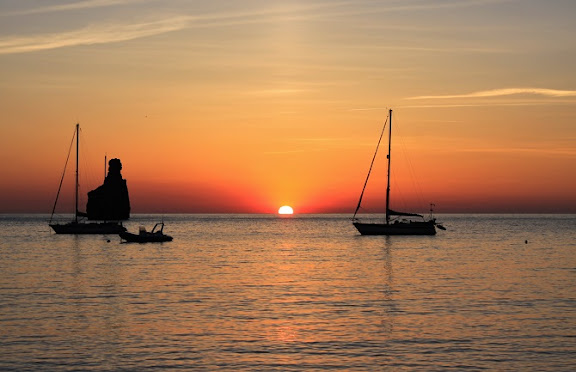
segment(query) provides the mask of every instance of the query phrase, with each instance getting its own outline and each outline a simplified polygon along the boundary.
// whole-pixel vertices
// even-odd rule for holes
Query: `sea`
[[[360,236],[350,222],[350,215],[296,215],[286,218],[270,215],[136,215],[124,225],[132,232],[164,220],[166,233],[175,238],[171,243],[125,244],[115,235],[55,235],[48,230],[48,215],[0,215],[0,371],[10,371],[380,371],[576,371],[576,215],[437,215],[437,219],[447,228],[434,236]]]

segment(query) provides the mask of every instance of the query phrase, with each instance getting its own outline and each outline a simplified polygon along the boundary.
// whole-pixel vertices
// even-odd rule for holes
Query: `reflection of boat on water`
[[[143,226],[141,226],[138,234],[134,234],[126,231],[118,233],[120,237],[127,242],[135,242],[139,243],[154,242],[165,242],[174,240],[172,237],[163,233],[164,223],[163,222],[155,224],[151,232],[147,232]]]
[[[75,205],[74,220],[66,223],[52,223],[53,217],[61,189],[66,169],[66,165],[64,170],[52,212],[49,224],[56,234],[114,234],[125,231],[127,230],[121,223],[112,221],[96,222],[87,222],[81,218],[89,217],[86,213],[80,212],[78,208],[79,192],[79,135],[79,124],[76,124],[74,135],[76,136],[76,165],[75,188]],[[69,152],[66,164],[67,164],[70,153]]]
[[[353,218],[353,224],[362,235],[436,235],[436,226],[444,231],[444,227],[436,223],[436,221],[432,216],[427,220],[421,215],[413,213],[399,212],[390,209],[390,175],[391,153],[392,117],[392,109],[389,112],[389,134],[388,153],[387,157],[388,161],[388,168],[386,198],[386,208],[385,223],[362,222],[355,217],[361,205],[362,199],[378,149],[386,124],[385,124],[371,165],[355,212]],[[410,219],[417,216],[418,220]]]

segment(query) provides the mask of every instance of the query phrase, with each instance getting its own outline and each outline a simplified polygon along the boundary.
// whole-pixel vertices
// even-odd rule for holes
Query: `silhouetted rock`
[[[121,173],[122,165],[119,159],[110,159],[108,173],[105,179],[104,184],[92,191],[88,192],[87,215],[89,220],[125,220],[130,218],[130,205],[128,191],[126,181],[122,177]]]

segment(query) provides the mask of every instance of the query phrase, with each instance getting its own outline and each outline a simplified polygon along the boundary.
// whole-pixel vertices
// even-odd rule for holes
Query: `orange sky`
[[[83,191],[93,189],[102,181],[104,155],[121,158],[134,212],[274,213],[283,204],[292,205],[297,213],[353,212],[388,108],[394,109],[394,131],[392,208],[424,212],[433,201],[438,212],[576,212],[576,75],[572,72],[576,61],[575,27],[572,20],[576,7],[571,1],[556,1],[547,6],[537,1],[388,1],[296,2],[229,1],[208,5],[192,1],[84,0],[34,8],[15,2],[2,6],[0,33],[0,212],[50,212],[76,121],[82,125]],[[381,149],[364,204],[367,211],[383,211],[385,184],[385,148]],[[62,200],[70,203],[69,189]]]

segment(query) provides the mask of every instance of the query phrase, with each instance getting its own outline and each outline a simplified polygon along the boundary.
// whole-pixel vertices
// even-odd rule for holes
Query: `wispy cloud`
[[[278,89],[268,89],[252,91],[247,92],[246,94],[252,95],[267,96],[275,96],[292,95],[307,92],[311,90],[305,89],[280,88],[276,88]]]
[[[408,2],[401,5],[382,6],[377,8],[371,7],[365,10],[359,9],[359,5],[362,5],[362,1],[354,0],[355,1],[345,0],[341,1],[332,1],[328,3],[322,3],[302,5],[294,7],[285,7],[268,10],[240,12],[236,15],[241,17],[262,15],[273,13],[282,13],[288,16],[293,15],[311,17],[329,17],[379,13],[394,12],[417,11],[435,9],[447,9],[487,5],[495,3],[510,2],[519,1],[517,0],[461,0],[427,4],[413,3]],[[47,13],[114,6],[131,5],[129,4],[152,2],[158,0],[82,0],[70,3],[50,5],[33,8],[11,11],[13,12],[3,12],[0,16],[28,15],[32,14]],[[336,9],[332,12],[326,12],[327,9]]]
[[[314,149],[312,150],[295,150],[275,151],[267,151],[263,152],[263,154],[272,155],[281,155],[288,154],[301,153],[314,152],[318,152],[322,150]]]
[[[436,2],[431,1],[425,2],[409,2],[411,1],[397,2],[401,5],[389,5],[387,6],[363,8],[357,5],[362,3],[358,1],[343,3],[339,5],[351,5],[354,9],[348,9],[338,12],[327,13],[326,16],[349,16],[379,13],[404,12],[413,12],[435,10],[447,10],[460,8],[475,7],[496,4],[496,5],[504,3],[514,2],[518,2],[522,0],[458,0],[454,1]]]
[[[328,137],[319,137],[317,138],[287,138],[282,141],[282,145],[277,147],[296,147],[295,149],[291,149],[271,151],[264,152],[264,154],[272,154],[276,155],[300,153],[315,153],[346,150],[375,146],[372,141],[364,143],[365,142],[352,141],[348,138]]]
[[[529,101],[511,102],[497,102],[491,101],[480,103],[458,104],[431,104],[409,105],[405,105],[397,106],[395,107],[402,108],[464,108],[471,107],[469,108],[480,107],[509,107],[532,106],[539,106],[562,105],[572,105],[576,104],[576,100],[553,100],[541,101],[527,100]]]
[[[459,153],[498,154],[539,155],[558,156],[568,156],[572,157],[576,156],[576,148],[574,145],[576,138],[572,136],[552,138],[546,140],[540,139],[526,140],[525,144],[519,144],[515,145],[511,143],[505,146],[495,144],[492,146],[486,146],[485,142],[480,140],[474,142],[470,137],[460,137],[448,138],[445,136],[428,137],[428,141],[435,144],[435,151],[449,153]]]
[[[90,26],[77,30],[59,33],[36,35],[21,37],[4,38],[0,39],[0,54],[10,54],[30,52],[71,46],[100,44],[124,41],[180,30],[186,27],[189,21],[187,17],[176,16],[174,17],[140,23]]]
[[[391,108],[387,107],[369,107],[365,108],[353,108],[347,110],[349,111],[375,111],[388,110]]]
[[[410,97],[406,99],[443,99],[466,98],[479,98],[494,97],[524,94],[531,94],[552,97],[567,97],[576,96],[576,90],[562,90],[539,88],[506,88],[502,89],[498,89],[474,92],[465,94],[451,95],[434,95]]]
[[[532,148],[528,147],[524,148],[520,147],[507,147],[505,148],[473,148],[451,149],[452,152],[457,151],[463,152],[482,153],[486,153],[525,154],[543,155],[564,156],[569,156],[571,157],[576,156],[576,149],[567,147],[543,148]]]
[[[33,14],[48,13],[55,12],[88,9],[112,6],[127,5],[135,3],[148,2],[152,0],[87,0],[64,4],[51,5],[34,8],[13,11],[11,12],[5,12],[1,15],[6,16],[29,15]]]
[[[496,102],[492,101],[479,103],[446,104],[433,104],[399,105],[394,105],[395,108],[410,109],[432,108],[436,108],[440,109],[445,108],[468,108],[494,106],[506,107],[525,106],[535,106],[566,105],[572,105],[576,104],[576,100],[572,99],[566,99],[562,100],[532,100],[516,102]],[[351,108],[346,111],[386,111],[390,109],[390,107],[367,107],[365,108]]]
[[[275,23],[280,21],[293,20],[320,19],[386,12],[409,11],[416,11],[434,8],[444,8],[476,6],[502,1],[517,1],[515,0],[475,0],[453,1],[441,4],[427,5],[417,4],[374,8],[370,7],[359,10],[356,1],[345,0],[335,2],[290,6],[274,7],[266,9],[256,9],[208,14],[198,14],[194,15],[186,14],[146,22],[142,21],[138,23],[93,25],[77,30],[55,33],[26,36],[8,36],[0,39],[0,54],[8,54],[21,53],[79,45],[100,44],[123,41],[189,28],[223,27],[237,25],[261,23]],[[143,2],[150,2],[154,0],[83,0],[77,2],[39,7],[2,13],[2,16],[58,12],[103,7],[128,5]],[[408,49],[420,51],[447,51],[442,49],[418,47],[413,47]],[[491,50],[468,48],[467,51],[478,52],[494,52]]]
[[[348,142],[349,140],[348,138],[344,138],[324,137],[321,137],[317,138],[298,138],[290,139],[289,141],[301,142],[305,143],[316,142]]]
[[[317,4],[275,7],[267,9],[256,9],[231,12],[225,12],[213,14],[207,14],[191,18],[210,20],[216,21],[221,20],[244,20],[248,22],[253,22],[254,18],[273,15],[287,17],[283,19],[298,19],[310,17],[316,17],[320,15],[325,14],[327,9],[331,9],[355,5],[357,3],[349,1],[332,2],[327,4]],[[84,0],[71,3],[42,6],[38,7],[11,11],[1,13],[0,16],[15,16],[68,11],[116,6],[122,6],[140,3],[163,2],[156,0]]]
[[[296,13],[304,14],[308,11],[319,10],[328,5],[296,7],[281,9],[271,9],[192,15],[167,16],[150,21],[141,21],[129,23],[121,22],[90,25],[81,29],[57,33],[47,33],[23,36],[7,36],[0,39],[0,54],[12,54],[29,52],[81,45],[101,44],[124,41],[190,28],[220,27],[227,26],[260,23],[271,23],[288,15]],[[115,5],[121,5],[147,0],[87,0],[82,2],[63,5],[57,5],[20,11],[18,15],[46,12],[51,12],[78,9],[83,9]]]
[[[418,46],[405,46],[397,45],[399,46],[389,45],[356,45],[349,48],[360,49],[387,50],[394,51],[419,52],[428,53],[445,53],[454,54],[471,53],[494,54],[509,54],[516,53],[516,50],[508,48],[480,48],[456,46],[452,47],[440,47]]]

